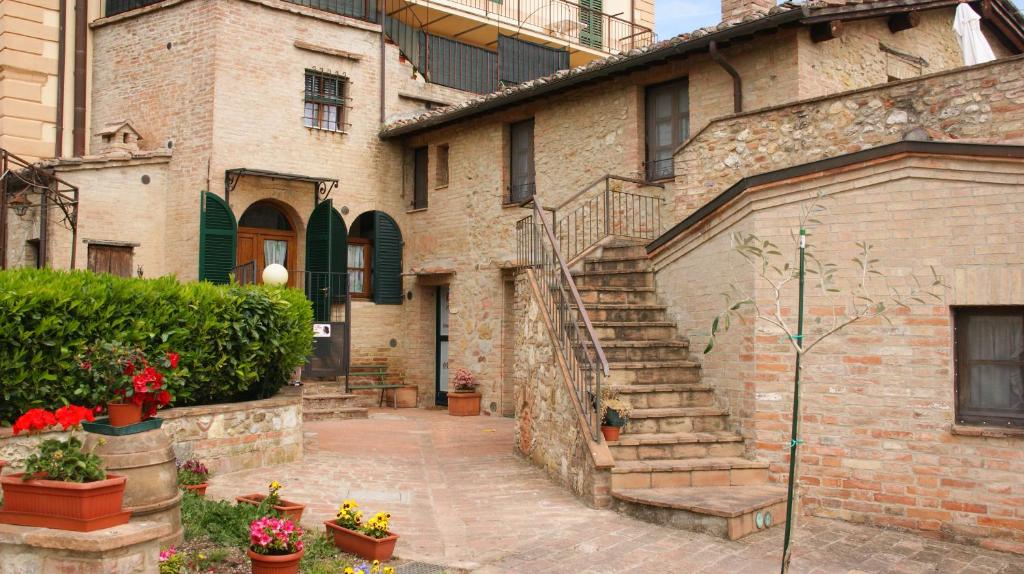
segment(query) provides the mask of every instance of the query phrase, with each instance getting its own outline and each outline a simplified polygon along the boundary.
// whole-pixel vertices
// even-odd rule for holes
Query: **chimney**
[[[765,14],[776,5],[775,0],[722,0],[721,4],[722,18],[722,23],[734,23],[752,17],[759,17]]]

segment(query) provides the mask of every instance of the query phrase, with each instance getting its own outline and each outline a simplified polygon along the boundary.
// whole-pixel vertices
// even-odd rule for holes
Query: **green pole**
[[[799,439],[800,387],[801,355],[798,351],[795,362],[793,403],[787,503],[784,543],[781,573],[786,574],[790,565],[795,498],[798,445],[803,442]],[[801,227],[799,242],[799,284],[797,332],[794,337],[796,346],[802,349],[803,343],[805,268],[806,230]]]

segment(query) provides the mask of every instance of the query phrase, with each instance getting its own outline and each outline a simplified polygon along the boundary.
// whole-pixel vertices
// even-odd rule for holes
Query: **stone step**
[[[738,434],[726,431],[713,431],[698,433],[671,433],[629,434],[621,435],[619,441],[607,443],[616,461],[677,459],[713,457],[741,457],[744,453],[744,445],[742,439]]]
[[[767,483],[768,477],[768,463],[739,457],[706,457],[658,460],[617,461],[611,472],[612,490],[617,491],[623,489],[674,488],[696,486],[736,486],[759,485]]]
[[[784,487],[772,485],[752,485],[748,486],[715,486],[664,488],[613,489],[612,496],[617,510],[633,517],[660,525],[717,536],[734,540],[755,532],[783,524],[785,520],[786,492]]]
[[[682,432],[705,432],[726,430],[728,412],[718,407],[672,407],[663,408],[633,409],[623,430],[627,434],[673,433]]]
[[[361,406],[361,397],[354,394],[336,393],[324,393],[309,395],[303,395],[303,409],[328,409]]]
[[[606,340],[641,341],[663,339],[673,340],[677,334],[675,323],[667,321],[637,322],[609,321],[591,321],[597,336],[602,342]],[[581,322],[580,327],[584,327]]]
[[[589,258],[584,261],[584,272],[589,273],[595,271],[647,271],[651,270],[651,262],[649,258],[645,256],[602,256],[598,258]]]
[[[655,361],[668,360],[686,360],[689,355],[689,341],[685,340],[635,341],[600,341],[607,361],[614,362]],[[590,343],[584,342],[589,347]]]
[[[327,420],[363,419],[368,418],[368,410],[364,407],[342,407],[338,408],[312,409],[303,409],[303,422]]]
[[[646,249],[642,243],[632,243],[630,244],[615,244],[603,246],[601,253],[602,258],[607,257],[611,258],[620,257],[647,257]]]
[[[710,385],[694,384],[645,384],[643,385],[610,385],[623,399],[628,400],[635,409],[658,408],[693,407],[714,406],[714,389]]]
[[[583,304],[600,303],[641,304],[657,304],[657,295],[655,287],[582,287],[577,285]]]
[[[609,384],[615,385],[646,384],[675,384],[700,382],[700,364],[695,362],[683,360],[674,360],[672,361],[617,362],[609,362],[610,375],[607,379]]]
[[[573,272],[573,277],[578,287],[599,287],[603,286],[624,287],[654,287],[654,273],[649,271],[589,271],[587,272]]]
[[[592,321],[639,322],[652,322],[666,321],[667,307],[663,305],[651,304],[585,304],[584,305]]]
[[[326,394],[335,394],[344,392],[344,383],[333,381],[304,381],[300,388],[303,396]]]

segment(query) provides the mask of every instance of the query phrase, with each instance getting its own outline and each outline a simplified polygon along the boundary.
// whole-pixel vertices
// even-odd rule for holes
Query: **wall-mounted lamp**
[[[25,191],[20,191],[8,202],[9,207],[13,210],[18,217],[23,217],[32,205],[31,201],[29,200]]]

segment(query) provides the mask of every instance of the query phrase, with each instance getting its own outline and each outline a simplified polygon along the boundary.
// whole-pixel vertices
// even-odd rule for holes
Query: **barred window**
[[[305,96],[304,123],[305,127],[333,131],[344,131],[345,125],[345,105],[348,81],[346,77],[329,74],[314,70],[305,70]]]

